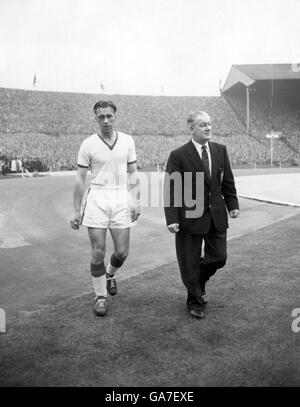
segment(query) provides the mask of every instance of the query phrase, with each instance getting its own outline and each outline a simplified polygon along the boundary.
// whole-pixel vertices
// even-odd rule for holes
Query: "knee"
[[[98,245],[94,246],[93,246],[92,250],[92,254],[93,260],[94,262],[99,263],[103,261],[104,260],[105,252],[105,248],[100,246],[96,246]]]
[[[121,247],[117,249],[114,253],[115,257],[121,261],[123,261],[124,262],[128,256],[129,252],[128,248],[124,246],[125,247]]]
[[[117,268],[121,267],[126,259],[128,255],[128,250],[124,249],[125,250],[119,249],[112,254],[110,261],[111,265]]]

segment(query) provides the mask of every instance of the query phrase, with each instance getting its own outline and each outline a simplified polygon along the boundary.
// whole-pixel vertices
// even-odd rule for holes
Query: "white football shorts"
[[[87,194],[85,205],[82,212],[81,223],[83,226],[97,228],[102,228],[121,229],[131,227],[136,225],[136,222],[131,222],[130,209],[130,196],[127,188],[110,188],[92,185]]]

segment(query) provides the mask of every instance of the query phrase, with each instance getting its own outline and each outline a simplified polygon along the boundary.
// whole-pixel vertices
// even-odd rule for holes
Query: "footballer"
[[[95,293],[94,310],[97,316],[105,316],[107,312],[107,294],[117,295],[117,286],[115,274],[125,261],[129,251],[130,228],[134,225],[140,214],[140,207],[136,185],[134,191],[129,179],[134,176],[137,171],[137,163],[134,140],[130,135],[119,131],[115,128],[117,106],[111,101],[99,100],[93,108],[99,129],[96,133],[90,136],[83,141],[78,152],[77,173],[73,195],[74,213],[70,223],[73,229],[79,229],[80,225],[87,227],[91,245],[91,257],[90,270]],[[106,236],[108,228],[114,244],[114,250],[107,265],[104,263]],[[83,199],[86,189],[86,181],[88,169],[92,170],[90,184],[84,203]]]

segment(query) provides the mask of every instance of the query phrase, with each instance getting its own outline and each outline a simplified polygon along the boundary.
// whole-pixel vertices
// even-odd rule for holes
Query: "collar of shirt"
[[[192,138],[191,139],[191,140],[195,146],[200,156],[201,159],[202,157],[202,144],[198,143]],[[209,157],[210,155],[210,151],[208,142],[204,143],[204,146],[205,144]]]
[[[208,155],[209,167],[209,171],[211,175],[212,173],[212,168],[211,155],[210,151],[209,144],[208,142],[204,143],[204,144],[206,147]],[[192,137],[192,139],[191,140],[195,146],[201,159],[202,159],[202,144],[195,142]]]

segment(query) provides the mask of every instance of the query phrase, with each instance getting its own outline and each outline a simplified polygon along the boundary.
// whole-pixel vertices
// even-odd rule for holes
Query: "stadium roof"
[[[251,65],[232,65],[231,69],[223,87],[222,92],[226,91],[235,85],[240,82],[247,87],[251,86],[254,83],[259,80],[300,80],[300,69],[297,64],[297,66],[293,66],[293,64],[255,64]]]

